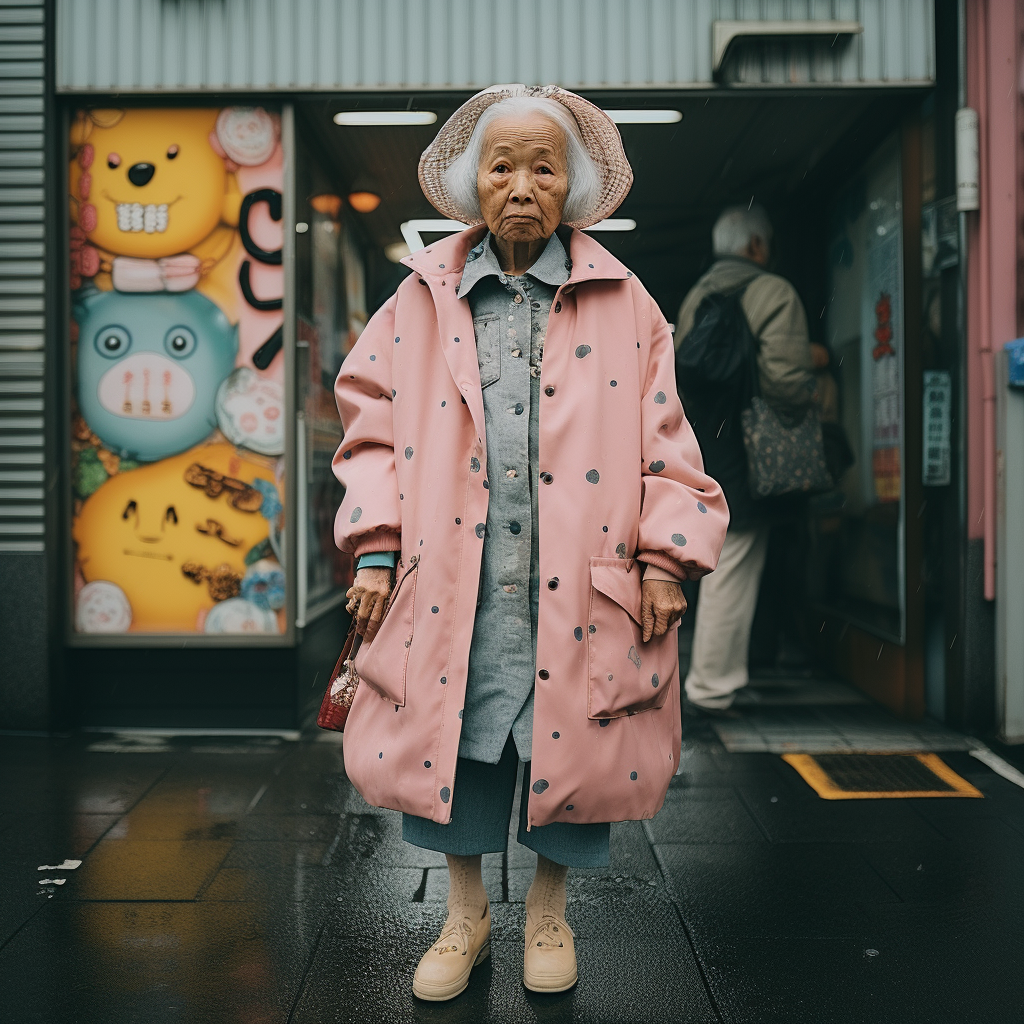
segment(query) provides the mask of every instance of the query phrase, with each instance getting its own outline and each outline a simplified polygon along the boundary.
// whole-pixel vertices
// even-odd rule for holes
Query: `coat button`
[[[540,477],[543,483],[547,484],[551,484],[553,481],[553,475],[547,472],[543,472]]]
[[[548,670],[544,669],[540,669],[538,673],[539,678],[543,680],[547,680],[549,678],[549,674]]]
[[[517,293],[514,297],[513,301],[518,304],[523,302],[521,301],[523,301],[522,295]]]
[[[550,386],[545,387],[544,392],[546,396],[550,397],[554,395],[555,391],[554,386]]]
[[[556,590],[559,584],[559,580],[556,576],[548,581],[547,585],[549,590]]]

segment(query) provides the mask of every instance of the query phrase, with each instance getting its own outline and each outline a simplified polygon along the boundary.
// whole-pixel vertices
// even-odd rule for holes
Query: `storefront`
[[[961,581],[929,553],[960,531],[958,267],[951,130],[958,78],[956,11],[921,0],[860,0],[848,20],[735,20],[732,4],[606,3],[596,19],[571,0],[543,4],[536,47],[506,39],[500,5],[306,2],[185,7],[160,0],[68,1],[0,9],[12,29],[10,90],[0,95],[0,134],[17,159],[0,188],[0,268],[0,572],[19,583],[3,596],[5,621],[25,641],[3,726],[47,728],[68,720],[88,725],[296,729],[322,691],[343,623],[341,599],[351,569],[332,547],[331,520],[340,495],[329,464],[340,435],[330,387],[347,350],[404,271],[393,261],[408,241],[442,229],[416,187],[415,162],[439,123],[472,91],[499,81],[556,81],[615,111],[637,177],[633,192],[600,239],[647,283],[670,320],[707,259],[710,226],[722,205],[756,197],[777,222],[777,269],[793,280],[806,304],[813,338],[830,346],[842,422],[857,459],[838,492],[816,501],[798,603],[822,660],[904,716],[957,714],[946,636],[957,631]],[[922,453],[924,383],[947,429],[945,453]]]

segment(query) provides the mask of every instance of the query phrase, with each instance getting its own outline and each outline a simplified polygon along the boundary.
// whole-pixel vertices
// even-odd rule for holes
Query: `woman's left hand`
[[[643,641],[647,642],[654,636],[661,636],[675,623],[679,621],[686,610],[686,601],[679,584],[660,580],[644,580],[642,584],[642,619]]]

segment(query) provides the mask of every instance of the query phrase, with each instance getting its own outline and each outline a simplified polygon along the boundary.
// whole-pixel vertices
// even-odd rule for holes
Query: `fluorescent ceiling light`
[[[333,116],[334,123],[344,126],[384,126],[407,125],[427,125],[435,123],[437,119],[436,113],[429,111],[395,110],[381,110],[377,111],[340,111]]]
[[[635,230],[636,226],[635,220],[627,218],[609,218],[598,222],[590,227],[582,229],[588,231],[630,231]]]
[[[616,124],[660,124],[677,123],[683,119],[682,111],[663,109],[610,109],[604,111]]]

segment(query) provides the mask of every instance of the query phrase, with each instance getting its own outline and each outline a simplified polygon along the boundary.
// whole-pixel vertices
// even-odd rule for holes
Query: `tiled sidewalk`
[[[572,873],[569,920],[577,934],[581,984],[563,996],[535,997],[521,987],[523,899],[532,871],[531,854],[512,842],[508,855],[487,857],[485,879],[493,901],[493,956],[474,972],[469,991],[450,1004],[416,1004],[408,988],[413,968],[444,917],[444,858],[402,844],[398,815],[367,807],[343,777],[340,745],[327,735],[300,741],[144,738],[131,743],[97,736],[58,740],[0,737],[0,1020],[26,1024],[406,1022],[667,1022],[1012,1024],[1024,1018],[1024,792],[961,751],[943,754],[948,763],[984,792],[986,800],[821,801],[775,753],[729,753],[707,722],[687,723],[682,772],[654,821],[614,826],[610,871]],[[748,701],[749,724],[809,709],[848,736],[875,707],[824,687],[821,704]],[[83,859],[78,870],[37,872],[66,858]],[[65,885],[39,885],[42,878],[66,878]]]

